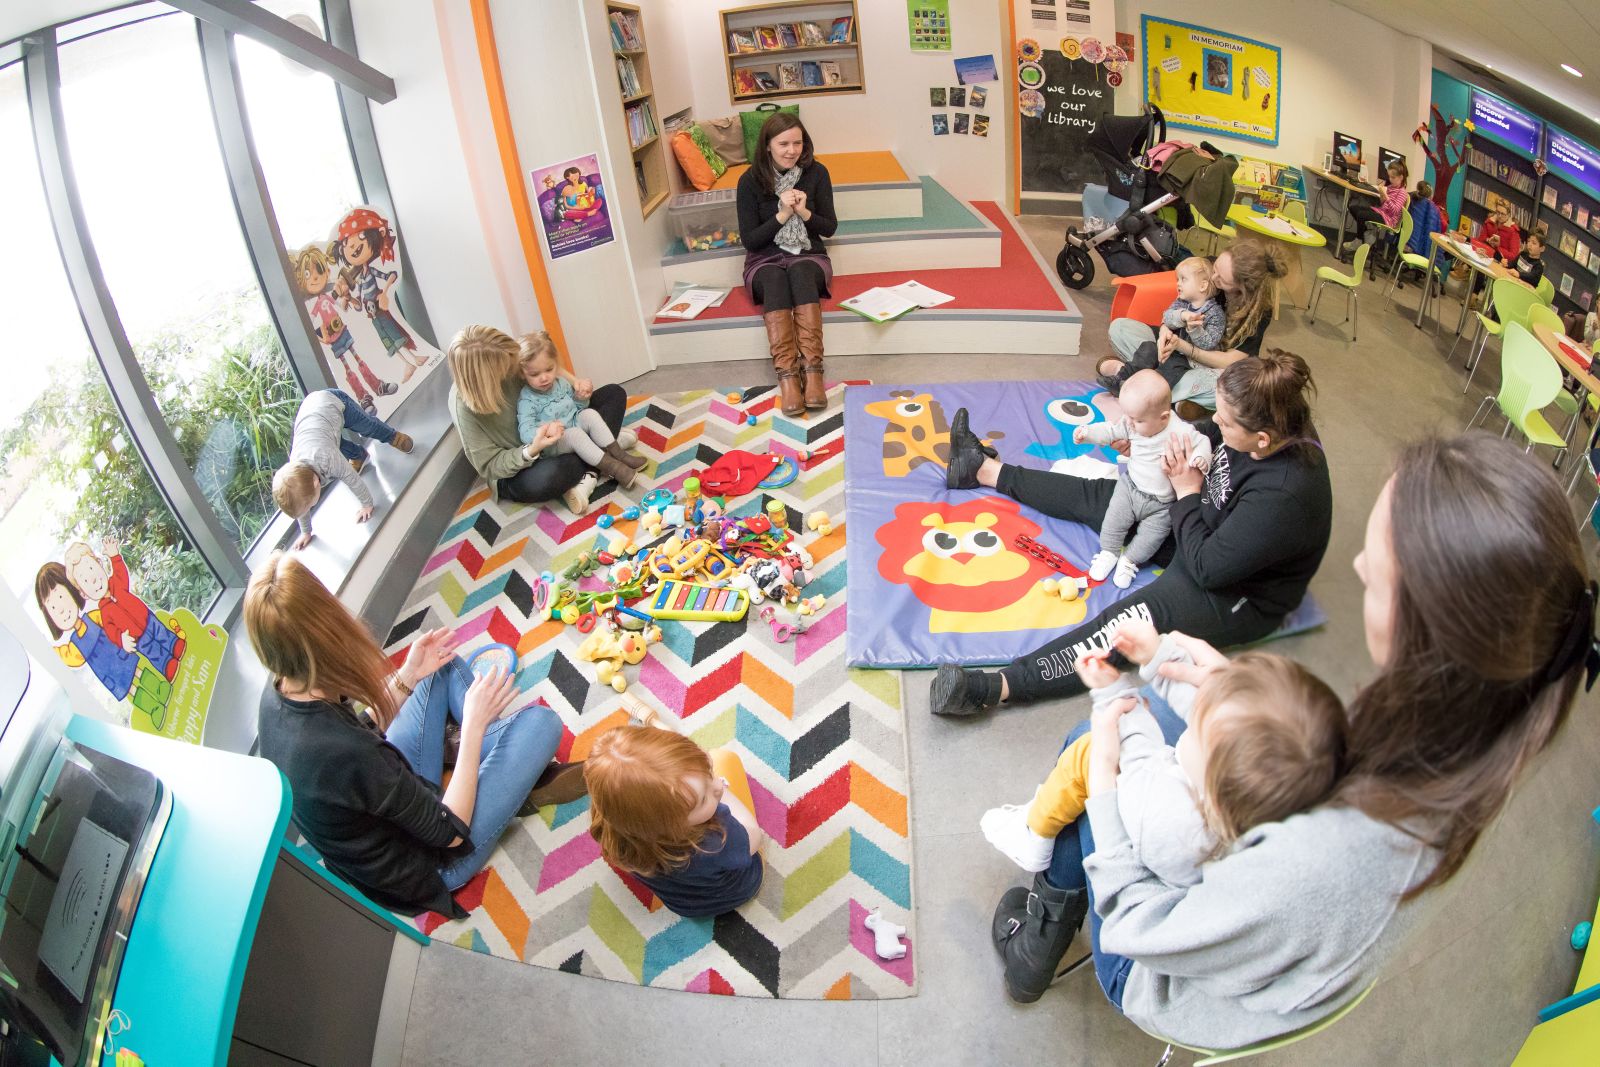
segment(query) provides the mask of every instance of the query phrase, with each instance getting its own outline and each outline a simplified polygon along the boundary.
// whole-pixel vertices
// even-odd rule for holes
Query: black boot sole
[[[939,666],[930,690],[930,709],[933,714],[948,717],[969,717],[985,710],[984,706],[972,700],[967,694],[965,670],[957,666],[947,664]]]
[[[969,430],[967,409],[963,408],[957,410],[952,420],[949,436],[949,447],[946,482],[948,489],[969,489],[978,488],[976,475],[986,456],[993,458],[997,456],[997,452],[985,445]]]

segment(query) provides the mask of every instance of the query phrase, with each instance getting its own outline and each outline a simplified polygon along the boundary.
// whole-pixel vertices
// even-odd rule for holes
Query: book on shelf
[[[776,26],[762,26],[754,28],[758,47],[762,50],[774,50],[780,48],[780,41]]]
[[[1560,252],[1570,258],[1575,257],[1576,253],[1576,240],[1572,234],[1564,230],[1560,236],[1558,245]]]
[[[833,20],[829,35],[829,43],[838,44],[846,44],[851,43],[853,27],[853,16],[842,16]]]
[[[1563,275],[1559,287],[1560,293],[1564,296],[1571,296],[1573,291],[1574,283],[1573,275]]]
[[[755,32],[753,29],[737,29],[730,32],[730,52],[739,53],[752,53],[759,50]]]
[[[1561,216],[1566,219],[1571,220],[1574,215],[1574,204],[1570,201],[1566,201],[1561,204],[1560,211]]]
[[[641,162],[635,162],[634,167],[641,202],[646,202],[649,198],[648,184],[643,163]]]
[[[734,69],[735,91],[740,94],[746,94],[759,92],[760,88],[756,81],[753,72],[747,68],[738,67]]]
[[[1556,209],[1558,202],[1558,195],[1556,189],[1552,186],[1547,185],[1544,189],[1542,195],[1542,201],[1545,207]]]
[[[840,65],[837,61],[824,60],[818,63],[823,85],[843,85]]]
[[[620,88],[623,96],[628,97],[640,95],[642,90],[636,69],[631,58],[625,55],[616,57]]]
[[[1593,296],[1593,292],[1586,289],[1578,294],[1577,301],[1584,310],[1588,310],[1592,304]]]
[[[1592,212],[1588,227],[1589,231],[1593,234],[1600,236],[1600,211]]]
[[[780,89],[797,89],[803,87],[803,83],[800,63],[787,62],[778,64],[777,70]]]
[[[615,51],[639,51],[643,49],[643,39],[637,15],[631,13],[614,11],[609,14],[613,47]]]
[[[807,21],[796,24],[800,27],[801,42],[806,46],[811,47],[824,45],[828,42],[826,36],[820,25],[814,21]]]
[[[780,47],[787,49],[798,48],[801,44],[800,40],[799,27],[798,23],[781,23],[776,26]]]
[[[781,87],[777,78],[773,72],[766,70],[754,70],[752,73],[756,83],[757,91],[766,92],[778,91]]]
[[[628,125],[631,147],[636,148],[659,133],[650,100],[625,107],[625,117]]]
[[[1591,216],[1590,210],[1586,207],[1579,205],[1576,210],[1574,218],[1575,224],[1580,227],[1587,227]]]
[[[802,80],[804,85],[809,87],[824,85],[820,64],[815,61],[804,61],[801,65]]]
[[[1589,246],[1580,239],[1575,242],[1575,250],[1573,256],[1575,262],[1582,266],[1586,265],[1590,262],[1591,250]]]

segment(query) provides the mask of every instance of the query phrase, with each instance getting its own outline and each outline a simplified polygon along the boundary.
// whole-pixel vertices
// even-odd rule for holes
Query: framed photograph
[[[987,89],[981,86],[972,86],[967,89],[968,105],[974,109],[978,109],[984,107],[986,103],[987,93]]]
[[[962,86],[956,87],[951,87],[948,91],[949,106],[954,108],[966,107],[966,88]]]
[[[965,112],[959,112],[954,115],[953,132],[956,134],[967,134],[969,129],[970,117],[969,113]]]
[[[944,87],[934,87],[930,89],[930,106],[934,108],[943,108],[947,106],[946,91]]]
[[[989,131],[990,117],[984,114],[975,114],[972,120],[971,131],[971,135],[977,137],[986,137]]]
[[[936,113],[931,116],[933,133],[936,137],[949,134],[949,122],[948,115],[944,113]]]

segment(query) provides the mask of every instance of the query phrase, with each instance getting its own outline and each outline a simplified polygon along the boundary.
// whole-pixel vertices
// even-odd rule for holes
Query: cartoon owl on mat
[[[1051,567],[1014,547],[1016,535],[1038,536],[1042,528],[1020,514],[1020,504],[1007,498],[984,497],[954,505],[936,502],[911,502],[896,507],[893,520],[878,529],[875,537],[884,550],[877,563],[879,574],[889,582],[908,585],[915,598],[930,609],[929,633],[983,633],[1037,629],[1062,629],[1082,622],[1086,614],[1086,598],[1069,602],[1042,592],[1040,581],[1058,574]],[[1074,577],[1085,573],[1074,569]]]
[[[1094,445],[1073,443],[1073,431],[1081,426],[1112,420],[1121,416],[1120,406],[1109,393],[1097,389],[1089,392],[1053,398],[1045,407],[1045,414],[1053,426],[1061,432],[1057,443],[1034,442],[1025,453],[1051,462],[1053,471],[1089,478],[1116,477],[1116,456],[1114,452]]]

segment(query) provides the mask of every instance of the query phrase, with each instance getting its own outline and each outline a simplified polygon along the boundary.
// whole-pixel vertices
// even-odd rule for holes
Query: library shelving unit
[[[1588,310],[1595,296],[1600,272],[1600,199],[1556,174],[1547,172],[1544,178],[1537,220],[1548,225],[1548,239],[1544,255],[1545,273],[1556,287],[1555,306],[1559,311]]]
[[[735,104],[776,98],[859,93],[865,90],[860,40],[860,26],[855,0],[789,0],[782,2],[727,9],[720,11],[721,47],[724,52],[730,98]]]
[[[1532,162],[1514,151],[1482,137],[1473,137],[1469,145],[1463,192],[1462,214],[1473,221],[1474,231],[1489,215],[1491,198],[1503,198],[1511,205],[1513,221],[1525,231],[1533,225],[1539,181]]]
[[[637,6],[608,1],[606,9],[633,169],[638,188],[643,216],[648,217],[670,197],[669,179],[661,136],[661,123],[654,96],[642,13]]]

